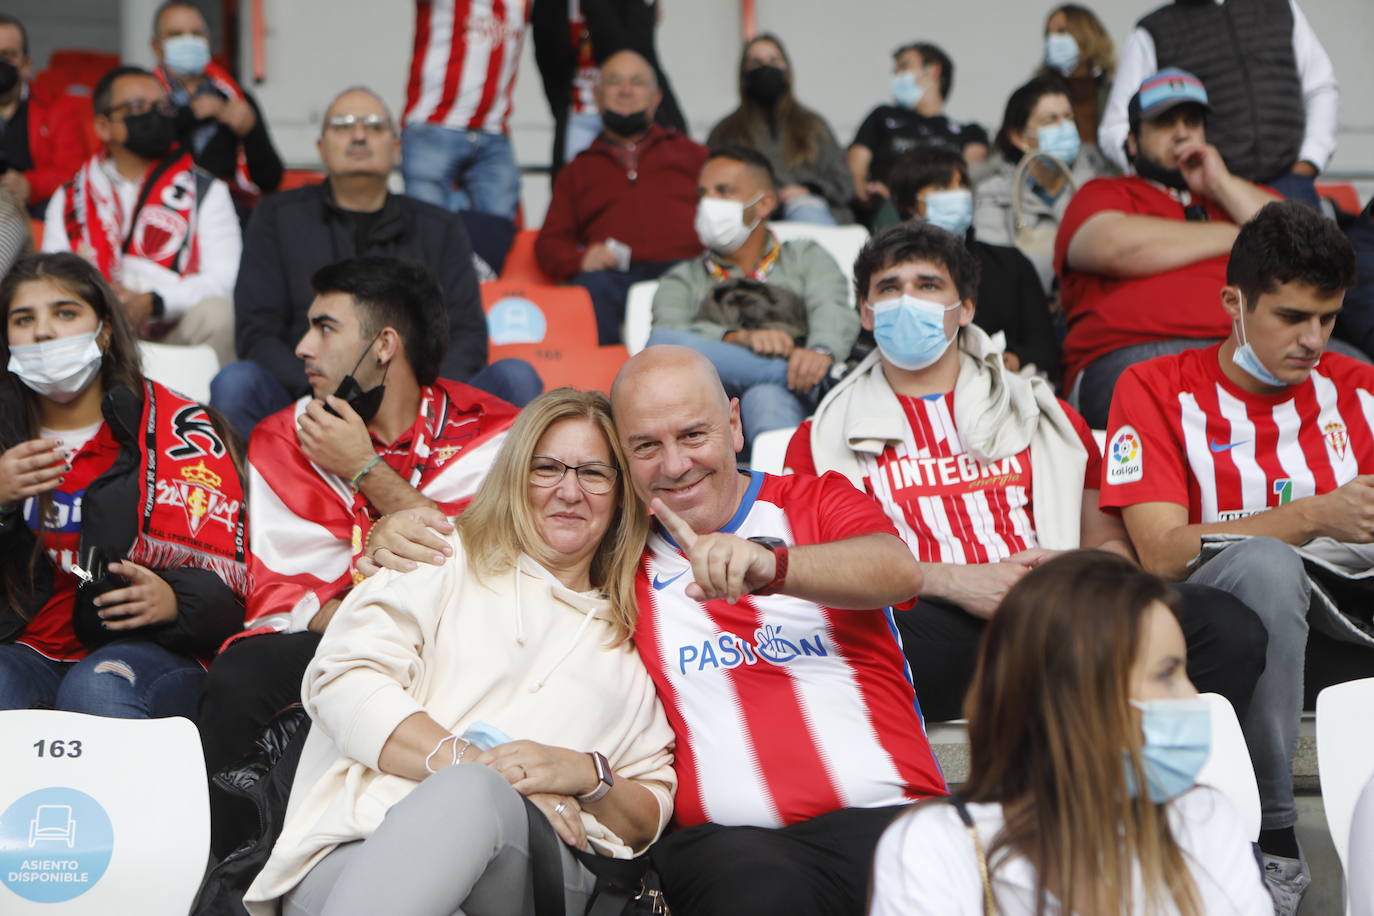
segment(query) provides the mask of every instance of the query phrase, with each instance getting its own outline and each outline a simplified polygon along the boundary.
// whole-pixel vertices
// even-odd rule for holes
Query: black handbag
[[[570,853],[596,877],[596,885],[583,916],[671,916],[657,873],[652,870],[648,852],[630,860],[612,858],[569,848]],[[526,807],[529,835],[529,853],[534,893],[534,916],[567,916],[563,893],[563,873],[560,848],[563,844],[541,810],[524,797]]]

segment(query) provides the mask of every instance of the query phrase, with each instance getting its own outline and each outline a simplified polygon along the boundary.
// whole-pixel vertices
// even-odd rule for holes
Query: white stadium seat
[[[65,916],[137,913],[141,916],[186,916],[199,886],[209,854],[209,809],[205,764],[196,727],[186,718],[142,720],[106,718],[48,710],[0,710],[0,912],[10,916]]]
[[[210,382],[220,368],[215,351],[207,345],[183,346],[140,341],[139,348],[145,376],[193,400],[203,404],[208,403],[210,398]]]

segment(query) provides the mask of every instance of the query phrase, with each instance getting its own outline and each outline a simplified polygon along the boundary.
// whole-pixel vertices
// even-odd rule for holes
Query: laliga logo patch
[[[547,322],[543,312],[537,305],[526,299],[513,296],[502,299],[491,308],[486,316],[490,343],[496,345],[541,343],[544,339],[547,331]]]
[[[1143,450],[1140,438],[1132,426],[1127,425],[1120,428],[1111,439],[1108,446],[1107,483],[1112,484],[1123,484],[1141,480],[1143,475]]]
[[[162,261],[174,256],[182,247],[188,235],[189,225],[185,218],[165,208],[145,208],[140,212],[132,235],[137,241],[137,253],[151,260]]]

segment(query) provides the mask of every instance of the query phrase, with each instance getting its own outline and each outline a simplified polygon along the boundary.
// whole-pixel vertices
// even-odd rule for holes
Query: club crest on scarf
[[[222,490],[223,477],[206,467],[203,460],[196,464],[179,469],[182,480],[169,482],[159,481],[158,502],[162,504],[179,505],[183,508],[191,535],[196,536],[206,521],[212,519],[232,533],[240,502],[225,495]]]

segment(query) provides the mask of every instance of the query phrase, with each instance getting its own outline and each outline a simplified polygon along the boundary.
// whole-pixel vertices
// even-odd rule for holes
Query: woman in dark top
[[[708,137],[708,147],[738,145],[755,149],[768,159],[779,182],[780,212],[775,218],[832,225],[852,221],[849,206],[851,183],[844,157],[828,124],[820,115],[800,103],[793,94],[793,69],[781,40],[770,34],[762,34],[745,44],[739,64],[740,105],[715,126]]]

